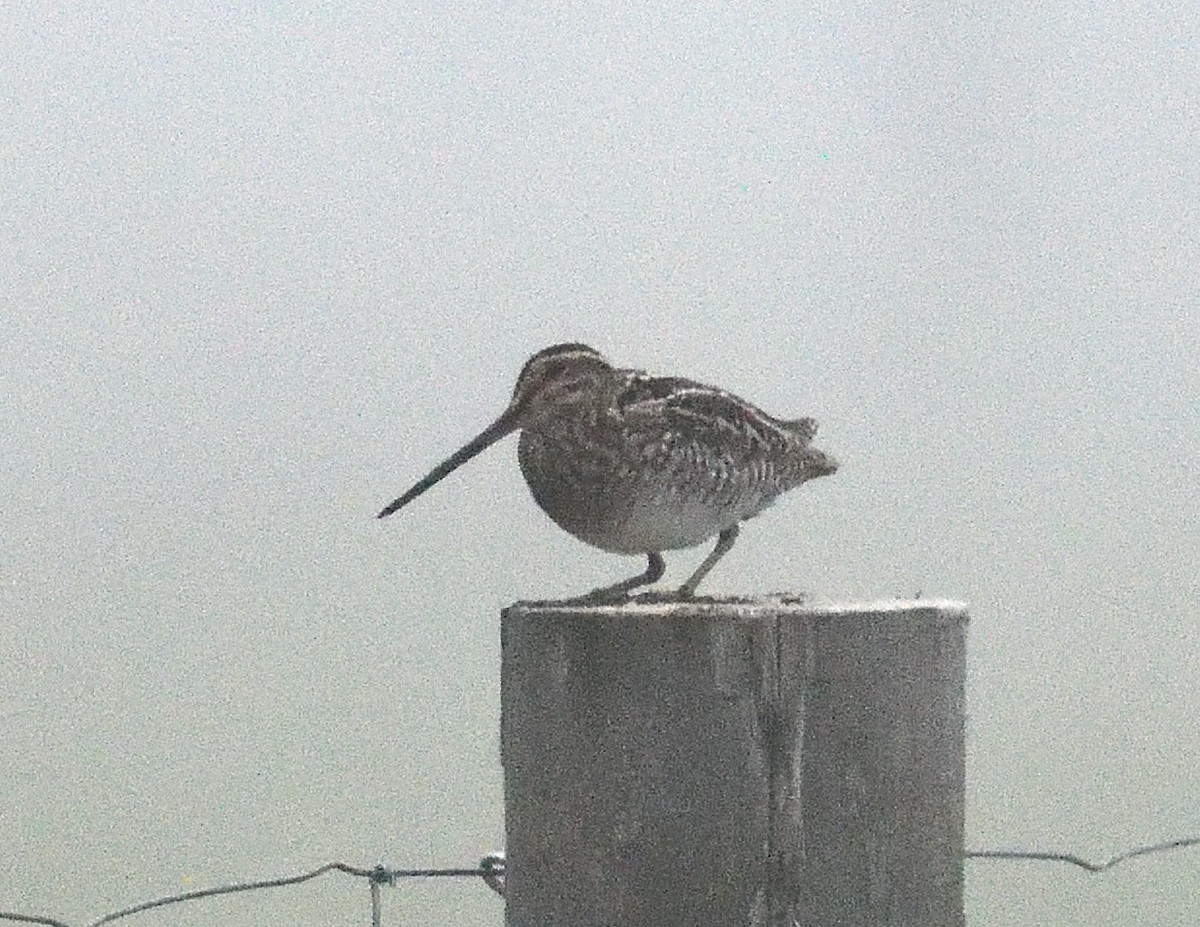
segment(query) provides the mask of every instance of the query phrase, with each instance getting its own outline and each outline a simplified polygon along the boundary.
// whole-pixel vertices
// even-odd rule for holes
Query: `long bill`
[[[456,469],[476,456],[484,450],[516,429],[518,425],[518,410],[511,405],[499,418],[478,435],[431,471],[403,494],[385,507],[376,517],[381,519],[392,514],[440,481]]]

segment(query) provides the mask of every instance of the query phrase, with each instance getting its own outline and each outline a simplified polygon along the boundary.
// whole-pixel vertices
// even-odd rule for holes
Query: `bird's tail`
[[[835,474],[840,465],[836,458],[827,453],[814,448],[809,448],[805,464],[808,479]]]

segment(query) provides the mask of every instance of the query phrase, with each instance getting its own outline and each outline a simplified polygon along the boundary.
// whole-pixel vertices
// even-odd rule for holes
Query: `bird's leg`
[[[583,601],[604,601],[619,600],[625,598],[629,590],[658,581],[662,576],[665,570],[665,563],[661,553],[651,551],[648,555],[648,564],[644,572],[617,583],[596,589],[579,598]]]
[[[698,585],[717,562],[722,557],[731,549],[739,533],[739,528],[737,524],[720,532],[716,546],[684,584],[678,589],[677,596],[682,599],[689,598],[693,596]]]

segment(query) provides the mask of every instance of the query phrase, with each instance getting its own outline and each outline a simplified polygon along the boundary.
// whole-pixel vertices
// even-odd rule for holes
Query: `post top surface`
[[[652,597],[636,597],[620,603],[589,603],[576,600],[548,601],[522,601],[514,603],[503,611],[517,610],[528,613],[589,616],[649,616],[664,617],[690,615],[747,619],[769,615],[820,616],[837,616],[894,614],[907,612],[940,613],[947,618],[963,620],[967,617],[968,607],[965,602],[948,599],[885,599],[857,602],[810,600],[800,596],[784,594],[773,594],[754,597],[709,598],[702,597],[686,600],[656,600]]]

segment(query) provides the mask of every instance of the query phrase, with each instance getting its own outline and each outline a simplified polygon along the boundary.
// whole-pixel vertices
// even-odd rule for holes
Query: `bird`
[[[728,391],[683,378],[614,367],[599,351],[576,342],[551,345],[532,355],[520,371],[508,405],[498,418],[378,513],[379,520],[397,512],[478,454],[517,430],[519,467],[536,504],[561,528],[585,543],[610,553],[646,556],[644,572],[577,597],[582,601],[601,602],[627,600],[632,590],[659,582],[665,571],[664,551],[695,547],[716,536],[716,545],[682,586],[662,599],[691,599],[701,581],[734,544],[742,522],[763,512],[783,493],[810,480],[835,473],[840,465],[833,456],[811,446],[818,425],[812,418],[778,419]]]

